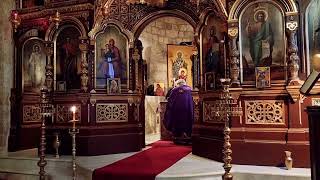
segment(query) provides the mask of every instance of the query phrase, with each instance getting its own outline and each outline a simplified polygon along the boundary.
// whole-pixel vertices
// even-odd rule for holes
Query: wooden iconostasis
[[[195,114],[193,153],[221,161],[222,135],[223,120],[215,118],[210,109],[216,106],[215,102],[221,90],[219,79],[227,77],[232,80],[231,92],[243,109],[243,116],[231,120],[235,154],[234,162],[252,164],[264,162],[260,165],[273,165],[277,163],[283,150],[288,148],[298,155],[305,153],[308,148],[307,116],[303,109],[317,99],[317,95],[306,98],[299,94],[299,88],[312,69],[311,59],[313,55],[320,52],[320,0],[289,0],[273,1],[269,0],[241,1],[202,1],[198,4],[190,0],[170,1],[163,7],[157,7],[140,4],[127,4],[125,0],[67,0],[16,0],[17,10],[22,22],[14,34],[16,51],[15,60],[15,86],[12,91],[12,114],[9,147],[10,151],[37,147],[39,143],[39,129],[41,121],[39,102],[40,89],[45,85],[49,88],[49,96],[54,107],[54,116],[47,120],[48,152],[52,152],[53,133],[59,133],[62,138],[61,153],[68,154],[70,139],[67,132],[70,116],[69,108],[75,104],[78,108],[77,117],[81,120],[77,124],[80,129],[79,140],[80,154],[90,155],[132,151],[141,149],[144,145],[144,99],[148,85],[157,83],[149,81],[156,76],[150,75],[150,68],[161,73],[163,66],[166,70],[159,79],[168,90],[171,86],[174,78],[185,78],[194,90]],[[153,53],[156,46],[164,48],[157,54],[165,60],[156,62],[160,65],[152,67],[145,52]],[[259,159],[268,147],[276,149],[269,161]],[[186,24],[173,24],[169,21],[158,23],[157,19],[166,18],[178,18]],[[306,166],[307,162],[298,158],[297,166]],[[245,158],[253,154],[258,158]],[[186,52],[178,47],[187,47]],[[181,59],[185,59],[185,63],[180,63]],[[319,92],[317,86],[314,93]]]

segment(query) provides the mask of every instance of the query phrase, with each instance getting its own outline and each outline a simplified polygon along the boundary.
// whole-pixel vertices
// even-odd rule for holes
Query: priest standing
[[[172,90],[168,99],[167,108],[166,108],[164,124],[168,131],[172,132],[174,138],[174,142],[183,143],[187,143],[191,140],[192,127],[194,119],[194,106],[192,96],[191,94],[192,88],[186,85],[186,81],[184,79],[180,79],[176,81],[176,87]]]

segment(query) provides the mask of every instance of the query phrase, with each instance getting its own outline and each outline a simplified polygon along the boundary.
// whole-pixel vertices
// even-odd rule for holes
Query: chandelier
[[[169,0],[127,0],[127,2],[125,3],[130,4],[145,4],[150,6],[163,7],[167,4],[165,3]]]

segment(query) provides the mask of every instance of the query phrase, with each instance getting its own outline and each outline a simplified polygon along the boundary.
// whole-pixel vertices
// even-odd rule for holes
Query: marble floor
[[[191,153],[161,173],[156,178],[156,180],[220,180],[224,170],[221,163],[194,155]],[[39,169],[37,166],[38,157],[36,155],[38,149],[31,149],[31,150],[15,152],[0,157],[0,179],[17,180],[35,180],[40,178],[37,176]],[[291,170],[285,170],[284,168],[261,166],[233,165],[232,172],[234,176],[234,180],[310,180],[310,169],[306,168],[294,168]],[[134,152],[132,153],[127,153],[107,155],[97,156],[79,156],[76,161],[77,167],[77,180],[91,180],[93,170],[104,166],[138,153]],[[47,155],[47,160],[48,164],[45,169],[48,175],[48,179],[56,180],[64,180],[71,179],[72,175],[72,162],[70,156],[62,156],[59,158],[55,158],[51,155]]]
[[[154,134],[147,134],[145,137],[146,146],[147,145],[149,145],[159,140],[160,140],[160,133],[156,133]]]

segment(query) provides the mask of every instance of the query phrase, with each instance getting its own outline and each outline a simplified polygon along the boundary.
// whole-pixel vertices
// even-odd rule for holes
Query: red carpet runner
[[[154,143],[151,148],[119,161],[101,168],[94,170],[93,175],[93,180],[154,180],[156,176],[171,166],[191,152],[191,147],[183,146],[179,146],[167,141],[159,141]]]

